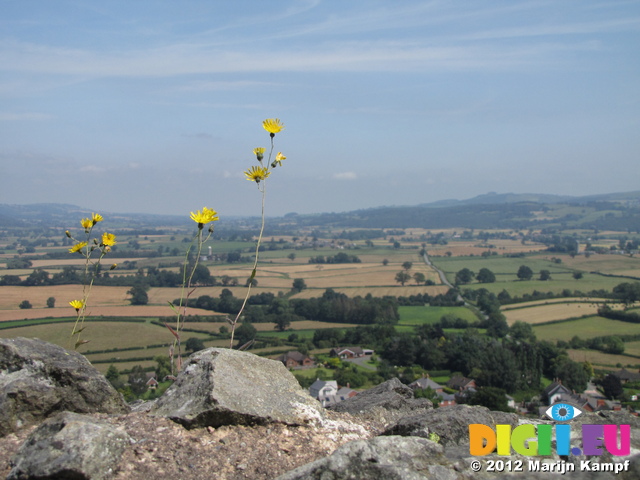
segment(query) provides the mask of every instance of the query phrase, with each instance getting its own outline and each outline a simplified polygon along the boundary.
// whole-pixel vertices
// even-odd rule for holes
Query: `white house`
[[[336,395],[338,391],[337,381],[333,380],[325,381],[317,379],[309,388],[309,392],[313,398],[320,399],[320,397],[326,397]]]

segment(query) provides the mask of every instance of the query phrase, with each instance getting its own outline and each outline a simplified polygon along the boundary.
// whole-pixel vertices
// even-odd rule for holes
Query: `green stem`
[[[240,318],[244,310],[249,297],[254,279],[256,275],[259,258],[259,250],[263,235],[265,224],[265,209],[266,187],[266,178],[264,178],[261,190],[262,195],[261,208],[261,226],[258,238],[256,243],[255,258],[251,275],[250,274],[248,288],[240,310],[231,324],[231,329],[230,348],[233,348],[235,329]],[[271,160],[274,149],[273,136],[271,139],[271,147],[267,164],[267,172],[269,169],[271,164]]]

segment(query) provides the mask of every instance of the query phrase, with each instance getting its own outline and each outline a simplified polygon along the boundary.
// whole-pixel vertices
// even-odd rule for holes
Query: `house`
[[[447,383],[447,387],[448,387],[457,391],[462,391],[467,390],[471,388],[475,390],[477,387],[475,380],[461,376],[453,376]]]
[[[278,357],[277,360],[281,361],[287,368],[294,368],[311,367],[315,365],[315,362],[308,356],[301,353],[297,351],[290,351]]]
[[[570,395],[573,393],[570,389],[563,385],[561,380],[557,379],[550,384],[545,388],[541,395],[541,399],[548,405],[552,405],[558,402],[560,397],[563,395]]]
[[[439,392],[437,392],[437,394],[440,399],[439,406],[442,407],[448,406],[452,406],[457,404],[454,394],[450,394],[443,391]]]
[[[159,383],[156,378],[156,373],[154,372],[147,372],[146,374],[147,380],[146,385],[148,390],[156,390],[159,384]]]
[[[359,393],[355,390],[351,389],[347,383],[347,387],[343,387],[338,390],[337,395],[339,397],[343,400],[349,398],[350,398],[358,394]]]
[[[555,396],[555,400],[551,405],[558,403],[567,403],[576,407],[583,412],[594,412],[604,410],[620,411],[622,408],[620,402],[616,401],[611,401],[601,396],[594,396],[572,393],[568,394],[562,394]],[[539,407],[539,413],[541,417],[545,417],[548,406]]]
[[[320,399],[320,397],[326,397],[336,395],[338,391],[337,381],[334,380],[326,381],[318,379],[309,387],[309,392],[313,398]]]
[[[422,389],[431,388],[434,392],[439,393],[443,393],[443,387],[431,379],[427,376],[419,379],[409,384],[408,386],[413,389]]]
[[[620,370],[611,374],[618,377],[622,384],[630,382],[640,382],[640,373],[634,372],[629,371],[624,368]]]
[[[329,355],[332,357],[337,357],[341,359],[348,359],[361,357],[365,355],[364,350],[360,347],[339,347],[337,348],[332,348]]]
[[[325,407],[335,404],[357,395],[358,392],[348,387],[343,387],[338,390],[336,394],[332,395],[325,395],[318,398],[324,408]]]

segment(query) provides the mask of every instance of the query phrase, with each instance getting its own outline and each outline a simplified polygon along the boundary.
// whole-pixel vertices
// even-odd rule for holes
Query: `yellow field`
[[[170,332],[164,327],[147,323],[121,322],[99,322],[85,321],[86,328],[83,333],[83,338],[91,342],[80,348],[81,352],[88,350],[100,350],[116,348],[141,347],[152,344],[170,343],[174,340]],[[11,338],[25,335],[24,332],[28,330],[28,336],[39,338],[45,341],[57,344],[66,348],[69,347],[70,334],[73,327],[73,323],[59,323],[55,324],[33,325],[26,327],[22,327],[0,330],[0,337],[5,338]],[[188,337],[206,338],[206,335],[192,332],[188,332]]]
[[[591,303],[563,302],[565,303],[557,303],[547,304],[520,309],[503,311],[509,325],[517,321],[533,324],[538,324],[558,320],[580,317],[586,315],[597,315],[599,304]],[[611,308],[623,308],[622,304],[612,304]]]
[[[503,312],[509,325],[517,321],[533,324],[543,323],[586,315],[596,315],[598,307],[596,304],[580,303],[561,303],[557,304],[542,305],[534,307],[515,310],[510,310]]]
[[[344,294],[350,297],[354,297],[359,296],[364,297],[370,293],[373,297],[392,296],[407,296],[419,294],[427,294],[433,296],[446,293],[448,291],[448,287],[440,285],[432,286],[408,286],[402,287],[398,285],[397,286],[379,287],[333,288],[334,291]],[[292,296],[291,298],[298,299],[314,298],[322,296],[325,290],[323,289],[308,289]]]
[[[80,299],[82,296],[82,285],[60,285],[58,286],[33,286],[29,287],[17,286],[0,286],[0,310],[17,309],[20,302],[25,299],[30,301],[34,308],[41,307],[46,307],[46,302],[47,298],[52,297],[56,298],[56,305],[61,306],[68,306],[68,302],[74,299]],[[91,292],[91,303],[95,305],[124,305],[128,304],[126,291],[130,288],[126,287],[106,287],[94,286]],[[73,315],[73,308],[68,307]]]
[[[517,303],[505,305],[500,308],[504,312],[509,310],[522,308],[527,307],[531,307],[543,305],[565,303],[590,303],[601,304],[611,300],[609,299],[584,297],[579,299],[575,298],[558,298],[539,300],[528,302]]]
[[[61,285],[57,286],[35,286],[31,287],[11,286],[0,286],[0,321],[42,318],[51,317],[55,318],[75,316],[75,310],[67,304],[70,300],[82,298],[82,287],[78,285]],[[173,312],[167,302],[179,297],[180,293],[179,289],[162,288],[152,289],[148,292],[151,305],[139,306],[129,305],[127,291],[130,287],[114,287],[94,286],[91,291],[89,306],[87,312],[87,316],[142,316],[147,317],[172,316]],[[212,311],[190,308],[187,313],[194,315],[211,315]],[[33,309],[19,309],[18,305],[23,300],[28,300],[33,304]],[[46,308],[46,299],[53,296],[56,300],[56,308]]]
[[[567,352],[572,360],[579,362],[589,361],[595,368],[601,368],[618,370],[619,368],[614,365],[620,364],[624,366],[632,366],[637,367],[640,363],[640,359],[636,359],[622,355],[615,355],[593,350],[575,350],[569,349]]]
[[[635,341],[633,342],[625,342],[625,353],[629,353],[628,354],[640,356],[640,341]],[[640,363],[640,359],[639,358],[638,363]]]
[[[583,255],[579,255],[573,258],[567,257],[563,257],[563,264],[571,268],[575,268],[579,270],[588,271],[593,271],[612,274],[624,275],[640,277],[640,257],[631,257],[627,255],[599,255],[595,254],[587,258]],[[625,280],[621,279],[621,282]]]
[[[463,241],[450,242],[448,245],[429,245],[427,248],[429,255],[442,256],[451,251],[452,256],[463,256],[474,255],[478,256],[487,251],[496,252],[499,256],[506,253],[535,252],[547,249],[544,244],[530,243],[523,245],[519,240],[499,239],[491,239],[485,247],[477,240],[467,242]],[[492,244],[493,248],[487,246]]]

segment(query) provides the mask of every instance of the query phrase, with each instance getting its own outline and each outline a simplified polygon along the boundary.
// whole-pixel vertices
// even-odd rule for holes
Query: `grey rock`
[[[293,425],[301,425],[316,422],[324,416],[319,402],[302,389],[295,378],[281,362],[262,358],[250,353],[227,349],[210,348],[191,355],[186,366],[172,386],[158,399],[151,411],[151,415],[164,416],[188,428],[229,425],[252,425],[278,422]]]
[[[36,339],[18,338],[0,339],[0,436],[17,430],[25,425],[35,423],[61,411],[71,411],[79,413],[127,413],[129,409],[122,397],[111,385],[102,374],[91,365],[84,356],[76,352],[68,351],[59,346]]]
[[[62,412],[42,423],[26,440],[12,460],[13,467],[6,480],[21,480],[32,479],[47,480],[82,479],[100,480],[110,478],[115,472],[124,450],[131,440],[125,432],[108,423],[90,417],[69,412]]]
[[[417,410],[422,411],[433,407],[432,402],[427,399],[418,399],[414,398],[414,393],[411,388],[401,383],[397,378],[393,378],[355,396],[333,405],[327,408],[335,411],[347,413],[354,415],[366,413],[375,408],[381,408],[387,410],[393,410],[405,412],[409,412]]]
[[[467,444],[469,443],[469,424],[484,424],[493,427],[497,424],[508,424],[515,428],[518,424],[518,415],[499,412],[492,412],[488,408],[479,406],[456,405],[429,410],[416,414],[404,417],[384,431],[382,435],[416,436],[427,438],[432,434],[437,434],[439,438],[439,443],[445,446]]]
[[[452,480],[459,478],[443,454],[443,447],[431,441],[416,437],[393,437],[389,436],[350,442],[340,447],[330,456],[297,468],[280,476],[276,480],[340,480],[363,479],[407,480],[423,480],[427,479]]]

